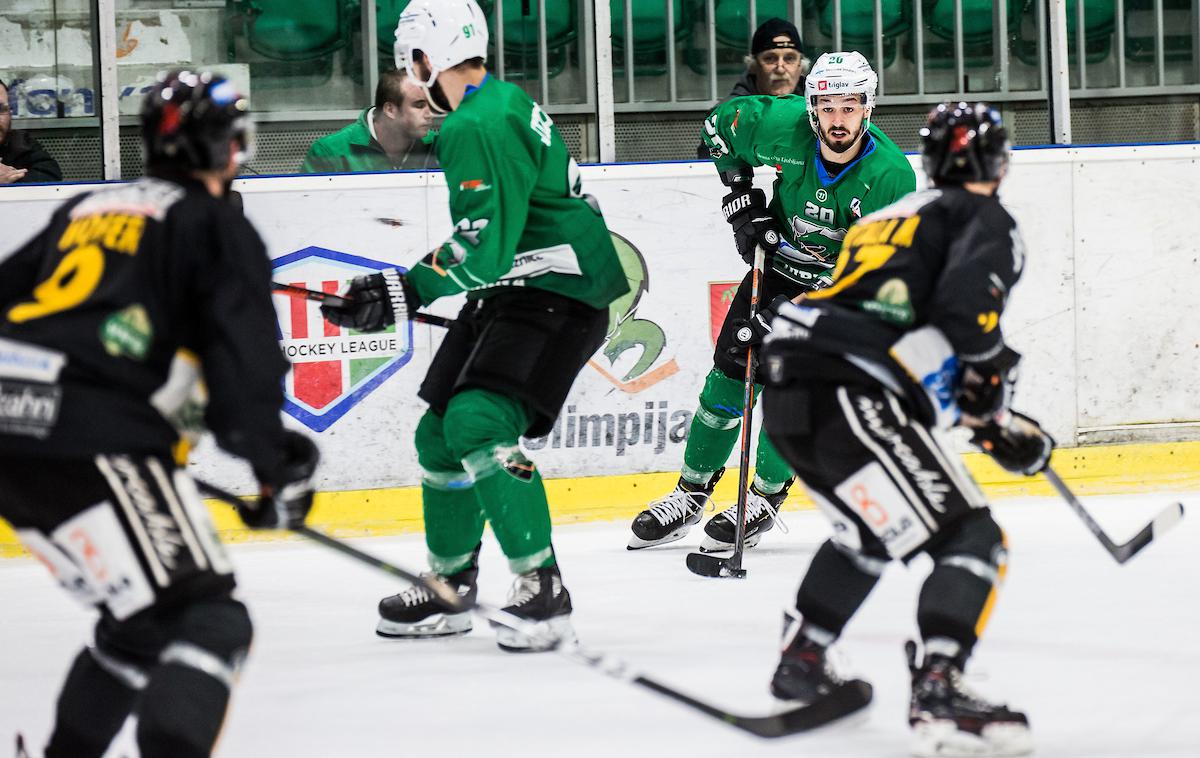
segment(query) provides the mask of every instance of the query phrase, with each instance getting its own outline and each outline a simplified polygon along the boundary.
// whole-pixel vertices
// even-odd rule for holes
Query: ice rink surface
[[[217,753],[224,758],[274,756],[752,756],[906,756],[908,680],[901,646],[915,631],[915,596],[929,561],[891,567],[839,644],[850,670],[874,682],[876,702],[857,719],[813,733],[769,742],[747,735],[643,689],[615,681],[554,654],[512,655],[497,650],[491,631],[479,625],[466,637],[437,641],[392,641],[374,636],[376,602],[402,586],[389,577],[314,545],[292,542],[233,547],[243,599],[249,604],[258,632]],[[1054,498],[1004,501],[995,508],[1011,546],[1010,572],[995,613],[968,671],[968,682],[985,696],[1006,701],[1029,714],[1039,757],[1197,758],[1200,744],[1200,494],[1155,494],[1084,499],[1116,540],[1122,541],[1167,503],[1180,498],[1192,508],[1181,526],[1123,567],[1114,562],[1063,504]],[[828,530],[819,513],[786,513],[790,533],[773,532],[746,555],[746,581],[705,579],[689,574],[682,560],[700,542],[700,529],[674,545],[627,553],[627,523],[601,523],[556,528],[555,544],[576,607],[574,623],[584,644],[624,659],[647,674],[736,711],[761,714],[773,706],[766,687],[776,662],[781,609],[792,599],[803,569]],[[59,683],[74,652],[90,638],[91,615],[74,605],[34,560],[0,560],[0,756],[17,728],[36,746],[44,744]],[[413,569],[424,565],[423,539],[414,536],[356,541],[356,545]],[[490,534],[482,556],[481,597],[498,603],[506,594],[511,577]],[[109,755],[135,755],[125,732]]]

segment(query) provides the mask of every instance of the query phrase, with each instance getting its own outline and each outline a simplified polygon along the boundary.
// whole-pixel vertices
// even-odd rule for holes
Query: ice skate
[[[705,508],[711,500],[712,491],[724,472],[723,468],[713,474],[707,485],[695,485],[681,478],[673,491],[664,497],[652,502],[647,510],[642,511],[634,520],[631,527],[633,534],[626,549],[632,550],[670,543],[683,538],[694,525],[700,522]]]
[[[570,621],[572,607],[569,591],[563,586],[558,566],[535,569],[517,576],[509,595],[508,604],[501,610],[528,621],[538,623],[545,638],[534,639],[517,631],[491,622],[496,631],[498,647],[509,652],[538,652],[551,649],[555,642],[573,640],[575,636]]]
[[[782,530],[787,531],[778,515],[779,509],[786,498],[791,482],[789,481],[779,492],[769,495],[762,494],[753,484],[748,490],[746,502],[746,521],[744,547],[751,548],[758,544],[764,533],[772,529],[778,519]],[[735,537],[737,510],[735,504],[714,516],[704,527],[705,537],[700,547],[700,552],[714,552],[729,551],[733,549]]]
[[[913,733],[911,753],[919,758],[969,757],[976,758],[996,758],[1025,755],[1032,751],[1032,740],[1026,716],[1005,706],[987,702],[965,687],[962,672],[952,659],[936,655],[929,655],[921,667],[916,667],[916,644],[909,641],[907,648],[912,679],[912,696],[909,720]]]
[[[827,659],[826,648],[806,639],[802,639],[785,649],[772,679],[770,687],[772,695],[778,699],[810,704],[831,694],[844,685],[844,681],[835,672]]]
[[[393,638],[425,638],[461,635],[470,632],[473,626],[470,612],[451,613],[425,586],[416,584],[398,594],[384,598],[379,604],[380,619],[376,631],[379,636]],[[461,598],[468,603],[473,603],[476,597],[478,568],[475,562],[479,551],[476,547],[476,558],[469,567],[450,576],[444,576],[431,572],[423,575],[438,579],[455,588]]]

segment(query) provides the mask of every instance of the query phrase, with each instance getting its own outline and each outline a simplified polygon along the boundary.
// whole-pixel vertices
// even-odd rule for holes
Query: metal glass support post
[[[1068,58],[1067,31],[1067,0],[1046,0],[1049,19],[1049,32],[1048,36],[1050,57],[1049,86],[1050,97],[1051,135],[1055,144],[1071,144],[1070,93],[1070,76]]]
[[[678,91],[676,67],[676,50],[675,46],[676,22],[674,11],[674,5],[672,0],[665,0],[667,24],[665,46],[666,61],[668,69],[669,89],[669,101],[675,103],[678,99]]]
[[[705,0],[708,49],[707,50],[709,81],[709,97],[711,101],[716,101],[718,97],[717,87],[715,17],[715,0]]]
[[[963,15],[962,0],[954,0],[954,52],[956,79],[955,89],[964,93],[969,89],[966,82],[963,35]]]
[[[923,12],[922,0],[913,0],[914,19],[912,32],[914,36],[915,61],[917,88],[916,95],[925,95],[924,37]]]
[[[1115,32],[1116,36],[1116,50],[1118,73],[1118,84],[1121,89],[1126,88],[1125,32],[1124,22],[1125,18],[1124,0],[1116,0],[1116,28]]]
[[[377,0],[364,0],[361,7],[361,25],[364,81],[366,85],[368,101],[373,102],[379,76],[377,40]]]
[[[885,62],[883,42],[882,13],[882,0],[874,0],[874,50],[876,61],[876,68],[878,79],[878,93],[881,97],[886,93],[885,80]]]
[[[540,104],[544,107],[550,104],[548,64],[547,25],[546,16],[546,0],[538,0],[537,6],[538,12],[537,46],[538,51]]]
[[[1156,84],[1163,87],[1166,84],[1165,79],[1165,51],[1164,47],[1165,39],[1165,35],[1163,11],[1163,5],[1162,0],[1154,0],[1155,32],[1156,49],[1155,58],[1157,75]]]
[[[1076,38],[1076,51],[1080,75],[1079,81],[1080,89],[1087,89],[1086,35],[1083,31],[1086,29],[1085,20],[1085,2],[1077,2],[1077,8],[1076,27],[1077,31]]]
[[[632,6],[632,0],[624,0],[625,15],[624,20],[624,43],[625,77],[627,89],[627,97],[626,102],[632,103],[636,101],[634,75],[634,64]]]
[[[612,26],[611,9],[608,2],[594,2],[594,19],[596,104],[599,159],[601,163],[612,163],[616,162],[615,149],[615,126],[614,93],[612,54]]]
[[[842,34],[842,0],[833,0],[833,9],[834,17],[833,21],[834,43],[834,47],[836,51],[843,51]]]
[[[998,85],[1001,92],[1005,93],[1009,92],[1009,55],[1010,37],[1008,31],[1008,5],[1006,0],[995,3],[995,9],[994,27],[996,32],[994,53],[999,65],[998,76]]]
[[[117,77],[115,0],[90,0],[90,15],[93,44],[92,48],[93,70],[100,96],[95,100],[101,133],[101,146],[104,180],[117,180],[121,178],[121,165],[119,135],[119,91]]]
[[[498,62],[496,72],[499,79],[506,80],[506,63],[504,23],[504,0],[496,0],[496,4],[494,12],[496,35],[496,39],[495,43]]]

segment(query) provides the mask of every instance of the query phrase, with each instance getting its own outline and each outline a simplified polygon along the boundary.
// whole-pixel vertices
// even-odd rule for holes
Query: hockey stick
[[[1122,544],[1116,544],[1104,531],[1064,482],[1051,467],[1047,466],[1043,471],[1044,475],[1070,507],[1083,521],[1088,529],[1119,564],[1124,564],[1153,541],[1178,524],[1183,519],[1184,511],[1182,503],[1175,503],[1167,507],[1128,541]]]
[[[766,738],[775,738],[808,731],[858,711],[870,703],[873,693],[871,685],[861,680],[849,681],[826,697],[813,703],[762,716],[746,716],[735,714],[686,694],[636,671],[623,661],[601,652],[584,648],[575,639],[554,637],[545,624],[529,621],[491,605],[477,601],[469,604],[449,585],[432,576],[421,576],[307,526],[299,526],[292,531],[351,558],[414,584],[420,585],[432,593],[449,609],[456,612],[473,612],[491,623],[517,631],[547,648],[609,677],[648,689],[754,735]],[[236,508],[241,500],[237,496],[196,478],[197,487],[203,492]]]
[[[689,570],[697,575],[716,578],[745,578],[747,573],[742,564],[744,550],[746,507],[750,450],[752,443],[751,431],[754,401],[754,382],[756,351],[752,344],[747,350],[747,359],[744,385],[738,498],[736,508],[735,542],[732,555],[726,559],[700,553],[689,553],[686,557],[686,564]],[[760,244],[756,248],[751,280],[751,294],[749,308],[749,320],[753,321],[758,312],[761,284],[765,266],[765,252]]]
[[[276,282],[272,282],[272,290],[295,298],[311,300],[327,304],[336,308],[345,308],[351,301],[343,297],[334,294]],[[454,320],[445,317],[417,312],[410,312],[408,320],[440,327],[449,327]]]

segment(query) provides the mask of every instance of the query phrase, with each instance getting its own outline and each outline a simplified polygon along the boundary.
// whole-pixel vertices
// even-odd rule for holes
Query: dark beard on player
[[[439,82],[436,81],[428,87],[429,100],[432,110],[441,115],[447,114],[453,109],[450,104]]]
[[[826,130],[821,129],[821,140],[825,146],[833,152],[839,154],[844,153],[854,148],[859,142],[866,130],[864,124],[860,129],[857,135],[849,141],[844,143],[836,143],[832,142]]]

